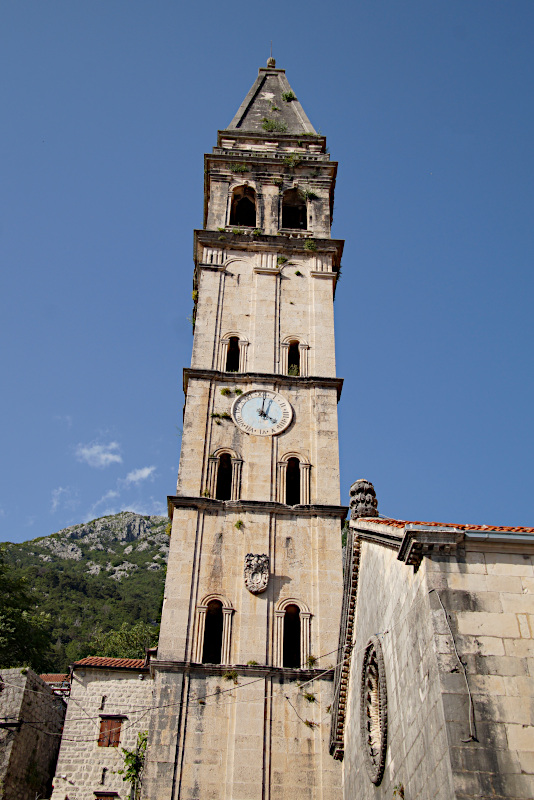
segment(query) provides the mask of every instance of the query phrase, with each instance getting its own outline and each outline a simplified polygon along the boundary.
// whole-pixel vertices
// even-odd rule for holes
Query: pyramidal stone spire
[[[286,77],[284,69],[277,69],[275,59],[270,57],[267,63],[267,67],[259,69],[258,77],[226,130],[238,130],[252,132],[266,132],[296,134],[317,134],[291,87]]]

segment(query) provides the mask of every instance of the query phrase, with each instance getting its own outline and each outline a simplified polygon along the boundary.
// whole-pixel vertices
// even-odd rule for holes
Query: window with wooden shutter
[[[117,747],[119,743],[121,726],[123,718],[121,717],[102,717],[101,719],[98,745],[102,747]]]

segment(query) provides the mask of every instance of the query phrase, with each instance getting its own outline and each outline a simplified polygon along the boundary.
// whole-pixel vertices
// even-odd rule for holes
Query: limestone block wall
[[[96,792],[117,792],[119,798],[128,798],[130,785],[124,782],[117,771],[123,767],[122,747],[133,750],[136,745],[138,732],[147,730],[150,710],[153,703],[153,690],[154,682],[146,671],[84,667],[74,671],[71,692],[54,782],[54,788],[51,800],[65,800],[66,795],[72,800],[94,800]],[[119,747],[99,747],[98,742],[101,714],[125,716],[121,726]]]
[[[243,460],[239,497],[243,500],[274,501],[282,497],[277,482],[281,480],[276,465],[286,454],[297,453],[302,460],[311,464],[309,503],[314,504],[339,504],[339,478],[337,412],[337,392],[335,387],[320,385],[311,386],[299,384],[298,379],[276,382],[222,381],[190,376],[188,384],[181,454],[176,494],[192,497],[210,490],[209,475],[209,458],[221,448],[229,448]],[[278,436],[268,437],[255,436],[242,432],[231,420],[212,415],[230,414],[232,403],[236,397],[235,388],[243,392],[258,388],[269,389],[282,393],[294,408],[294,420],[287,430]],[[221,394],[221,390],[230,390],[230,394]]]
[[[444,800],[498,797],[520,800],[534,797],[534,642],[533,638],[534,598],[533,555],[510,546],[498,547],[471,541],[468,536],[455,553],[424,558],[417,572],[397,559],[397,549],[362,540],[358,585],[354,648],[352,655],[345,734],[345,797],[390,799],[394,787],[402,784],[406,797],[426,799],[431,785],[433,796]],[[360,680],[363,648],[373,634],[378,634],[383,647],[388,695],[388,750],[383,782],[376,788],[370,781],[365,768],[365,753],[360,740]]]
[[[175,786],[175,796],[219,800],[262,800],[266,797],[276,800],[337,800],[341,797],[341,765],[329,759],[327,746],[329,711],[332,695],[332,682],[323,679],[306,688],[315,696],[313,702],[306,699],[295,681],[285,681],[278,676],[253,678],[241,674],[227,679],[220,675],[191,674],[185,676],[176,672],[158,674],[159,696],[184,710],[156,717],[152,727],[153,745],[149,750],[150,757],[143,796],[152,800],[169,800],[171,785]],[[187,725],[183,724],[187,707]]]
[[[403,785],[406,798],[424,800],[450,800],[454,797],[451,766],[449,761],[446,724],[443,711],[430,605],[423,567],[416,573],[398,561],[396,550],[363,541],[361,547],[354,643],[351,660],[350,686],[345,727],[344,796],[347,800],[357,797],[361,800],[391,800],[395,786]],[[387,758],[382,783],[377,787],[370,781],[365,764],[366,756],[360,742],[360,679],[364,649],[371,636],[379,635],[383,650],[387,687]]]
[[[35,800],[35,796],[48,798],[60,744],[61,731],[67,708],[62,698],[55,695],[48,685],[30,669],[13,668],[0,671],[3,685],[0,695],[0,717],[6,721],[21,724],[0,728],[0,797],[4,800]]]
[[[534,797],[534,586],[533,555],[526,552],[508,552],[470,543],[467,537],[465,547],[456,556],[438,557],[426,561],[427,588],[437,590],[430,594],[440,679],[456,798],[502,797],[518,799]],[[451,629],[459,654],[466,667],[473,700],[476,741],[469,741],[469,702],[464,679],[453,648]],[[437,593],[446,608],[450,630],[445,621]]]
[[[231,621],[230,664],[247,664],[251,659],[262,665],[276,664],[277,634],[275,612],[278,603],[285,598],[293,598],[308,608],[310,613],[308,653],[317,656],[334,651],[337,647],[337,625],[341,603],[341,583],[338,578],[341,570],[340,520],[329,516],[280,515],[267,511],[227,507],[226,510],[176,508],[174,514],[158,654],[158,660],[190,661],[197,651],[198,621],[197,608],[208,594],[216,594],[228,600],[232,608]],[[270,555],[270,576],[267,589],[257,596],[246,589],[243,576],[245,556],[249,552]],[[335,663],[335,653],[318,665]],[[236,529],[238,520],[243,524]]]
[[[307,375],[335,377],[335,351],[333,313],[333,287],[334,275],[328,256],[300,254],[297,259],[285,254],[282,239],[279,253],[244,253],[230,248],[220,255],[221,264],[199,268],[197,275],[198,300],[191,366],[195,368],[226,370],[227,337],[237,335],[248,349],[240,372],[280,373],[284,370],[283,343],[295,339],[308,347]],[[279,258],[288,259],[282,264],[277,263]]]

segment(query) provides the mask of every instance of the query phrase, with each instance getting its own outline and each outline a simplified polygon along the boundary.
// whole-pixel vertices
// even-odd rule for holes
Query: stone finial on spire
[[[275,68],[276,66],[276,62],[275,60],[271,55],[267,61],[267,67],[270,68]]]
[[[359,479],[353,483],[350,489],[350,515],[351,519],[355,520],[362,517],[378,517],[377,500],[375,490],[373,484],[365,479]]]

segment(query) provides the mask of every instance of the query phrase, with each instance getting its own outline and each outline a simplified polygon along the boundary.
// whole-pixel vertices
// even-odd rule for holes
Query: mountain
[[[57,533],[19,544],[7,543],[3,546],[4,556],[14,575],[25,578],[37,611],[49,615],[47,624],[51,643],[50,670],[62,671],[75,660],[91,653],[90,643],[96,634],[118,629],[124,622],[132,623],[141,620],[155,626],[159,623],[169,545],[168,518],[160,516],[141,516],[132,512],[122,512],[61,530]]]

